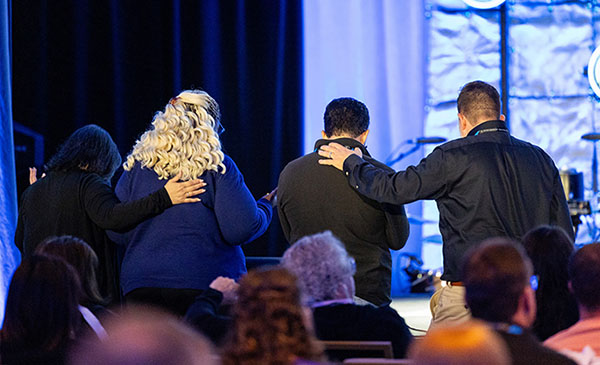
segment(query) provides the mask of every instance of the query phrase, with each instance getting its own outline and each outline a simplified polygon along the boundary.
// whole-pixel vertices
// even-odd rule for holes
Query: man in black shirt
[[[320,147],[319,155],[326,158],[318,161],[322,165],[332,165],[343,172],[354,189],[369,198],[384,203],[404,204],[423,199],[432,199],[436,201],[440,215],[439,227],[443,240],[444,270],[442,278],[449,283],[432,297],[433,322],[466,320],[470,317],[462,299],[464,292],[459,269],[465,252],[486,238],[504,236],[519,239],[529,230],[543,224],[560,226],[574,236],[565,196],[558,171],[552,159],[540,148],[511,136],[501,113],[499,95],[495,88],[481,81],[473,81],[464,86],[457,100],[458,108],[459,129],[462,137],[439,146],[416,166],[410,166],[406,170],[392,174],[361,159],[359,150],[352,151],[335,143]]]
[[[391,256],[389,249],[397,250],[403,247],[408,237],[409,229],[407,218],[403,206],[396,204],[380,204],[359,194],[349,186],[344,176],[334,170],[318,164],[319,156],[314,152],[290,162],[281,173],[278,186],[278,209],[280,222],[287,240],[292,243],[305,236],[328,230],[332,231],[344,244],[350,255],[356,260],[357,267],[356,276],[356,296],[376,305],[389,304],[391,287]],[[315,152],[320,147],[334,141],[345,148],[360,149],[366,161],[390,173],[394,171],[372,158],[364,145],[369,131],[369,115],[365,104],[351,98],[341,98],[331,101],[325,110],[323,138],[315,143]]]

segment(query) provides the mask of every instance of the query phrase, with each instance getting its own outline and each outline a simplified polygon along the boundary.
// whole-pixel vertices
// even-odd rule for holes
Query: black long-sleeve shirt
[[[385,203],[404,204],[423,199],[432,199],[436,201],[440,216],[439,228],[443,239],[444,271],[443,280],[460,281],[460,269],[463,256],[468,249],[491,237],[504,236],[519,239],[529,230],[543,224],[558,225],[573,235],[573,229],[559,173],[552,159],[540,148],[511,136],[504,121],[489,121],[478,125],[466,137],[451,141],[439,146],[416,166],[410,166],[404,171],[393,173],[375,166],[354,155],[347,158],[343,168],[351,186],[366,197]]]
[[[47,176],[39,180],[25,190],[21,198],[15,239],[15,243],[25,257],[30,256],[38,245],[46,238],[50,236],[70,235],[83,239],[92,247],[98,256],[100,264],[98,277],[100,286],[104,294],[116,295],[117,286],[115,280],[116,274],[114,264],[115,247],[109,247],[105,230],[127,230],[144,220],[161,212],[172,205],[166,189],[162,188],[144,198],[128,203],[121,203],[107,182],[95,173],[79,172],[49,172]]]
[[[376,308],[369,305],[364,306],[352,304],[336,304],[314,308],[313,313],[316,335],[321,340],[354,341],[391,341],[394,357],[399,358],[405,357],[413,338],[403,318],[394,310],[388,306]]]
[[[211,288],[209,288],[201,294],[197,296],[194,302],[188,309],[185,315],[184,320],[189,323],[209,338],[217,346],[222,345],[225,338],[233,323],[231,317],[225,315],[219,314],[219,308],[223,299],[223,295],[221,292]]]
[[[398,250],[405,245],[409,232],[409,226],[403,206],[395,204],[380,204],[359,194],[348,186],[344,176],[329,167],[318,164],[319,156],[314,152],[290,162],[280,174],[278,189],[278,209],[280,222],[287,240],[292,243],[305,236],[329,230],[343,242],[349,254],[355,259],[357,270],[355,275],[356,295],[376,305],[381,305],[390,303],[391,279],[391,256],[389,249]],[[364,146],[356,140],[348,138],[340,138],[333,140],[317,140],[315,150],[331,142],[337,142],[349,148],[360,148],[368,161],[382,169],[393,172],[389,167],[371,158]]]

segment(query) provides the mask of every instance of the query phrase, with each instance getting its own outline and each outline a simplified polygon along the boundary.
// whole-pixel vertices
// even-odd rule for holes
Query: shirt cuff
[[[161,213],[164,209],[171,207],[173,204],[166,189],[166,188],[163,187],[151,195],[153,195],[153,199],[156,207],[159,207]]]
[[[353,175],[353,171],[356,171],[357,167],[362,164],[367,162],[361,158],[354,154],[348,157],[344,162],[343,169],[345,175],[348,179],[350,186],[357,190],[359,189],[358,181],[356,179]]]
[[[343,167],[344,175],[349,176],[352,170],[357,166],[365,162],[362,158],[354,154],[348,156],[344,162]]]
[[[257,201],[257,205],[264,210],[267,218],[267,221],[270,222],[272,217],[273,209],[272,202],[268,200],[265,198],[261,198]]]

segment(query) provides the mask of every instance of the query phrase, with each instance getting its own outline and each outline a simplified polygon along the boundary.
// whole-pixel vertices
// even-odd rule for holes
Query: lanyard
[[[504,333],[515,335],[519,335],[523,334],[523,329],[519,326],[514,324],[502,323],[492,323],[491,326],[495,329],[499,331],[506,332]]]
[[[479,135],[481,133],[493,132],[497,132],[499,131],[508,133],[508,129],[504,128],[490,128],[488,129],[484,129],[480,130],[475,133],[475,136]]]

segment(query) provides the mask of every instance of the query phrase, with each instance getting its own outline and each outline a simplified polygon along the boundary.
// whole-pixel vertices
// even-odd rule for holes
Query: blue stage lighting
[[[593,52],[589,60],[588,65],[588,71],[587,71],[589,83],[593,91],[596,95],[600,97],[600,63],[599,65],[600,57],[600,46],[593,51]]]
[[[468,6],[479,9],[489,9],[494,8],[500,5],[506,1],[504,0],[463,0]]]

